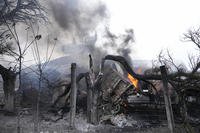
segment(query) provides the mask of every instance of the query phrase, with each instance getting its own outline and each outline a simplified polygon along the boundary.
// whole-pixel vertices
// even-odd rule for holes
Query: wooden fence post
[[[167,74],[165,66],[160,66],[161,73],[162,79],[163,84],[164,88],[163,90],[164,94],[165,105],[167,117],[168,125],[169,128],[171,133],[174,133],[174,120],[172,108],[171,101],[171,99],[169,95],[168,84]]]
[[[71,88],[70,103],[70,108],[71,106],[70,111],[70,126],[71,128],[75,128],[75,125],[74,120],[75,122],[76,107],[77,92],[76,79],[76,63],[72,63],[71,66]]]
[[[92,103],[92,89],[91,80],[88,72],[86,75],[87,92],[87,122],[90,123],[91,123],[91,117]]]

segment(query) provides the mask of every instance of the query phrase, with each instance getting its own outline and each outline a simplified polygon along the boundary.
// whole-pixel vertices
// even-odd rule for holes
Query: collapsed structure
[[[124,58],[119,56],[115,56],[107,55],[102,61],[99,72],[94,73],[91,63],[90,67],[90,71],[87,73],[81,73],[77,78],[77,84],[84,76],[87,83],[86,90],[78,90],[78,99],[83,98],[82,103],[85,95],[85,105],[87,102],[87,115],[89,115],[88,122],[97,123],[108,120],[113,116],[122,113],[130,112],[142,107],[143,107],[147,114],[151,107],[158,110],[165,108],[165,105],[163,93],[163,86],[161,81],[160,83],[161,78],[158,76],[153,78],[151,83],[140,75],[135,73]],[[198,114],[199,108],[194,106],[200,104],[199,99],[199,91],[194,93],[192,91],[188,91],[191,93],[184,93],[184,98],[182,94],[177,91],[169,82],[169,91],[171,103],[173,107],[173,111],[176,117],[182,117],[182,120],[189,119],[191,122],[198,123],[200,119],[196,114]],[[110,60],[119,62],[123,68],[123,73],[120,73],[116,68],[110,65],[105,65],[105,60]],[[65,96],[69,97],[70,89],[70,84],[68,84],[64,93],[61,94],[56,101],[62,97]],[[98,117],[93,121],[93,117]],[[185,118],[185,113],[187,114],[187,118]],[[193,108],[187,108],[191,106]],[[89,62],[92,63],[92,60]],[[79,103],[76,104],[80,105]]]
[[[164,86],[161,81],[160,72],[156,75],[151,75],[146,72],[143,74],[139,74],[135,72],[124,58],[120,56],[107,55],[103,58],[99,69],[94,70],[94,66],[91,55],[90,58],[89,71],[85,70],[82,71],[76,75],[77,93],[77,102],[76,107],[78,113],[81,109],[87,117],[87,121],[90,123],[95,124],[113,121],[113,116],[130,115],[138,113],[136,112],[141,110],[147,115],[154,114],[158,115],[156,116],[156,120],[158,120],[157,125],[160,121],[163,116],[166,123],[165,100],[164,102],[163,90]],[[200,94],[197,88],[189,87],[190,90],[184,91],[184,89],[181,91],[173,86],[171,82],[168,82],[168,89],[175,119],[175,122],[177,122],[177,116],[179,121],[184,122],[182,121],[188,120],[192,123],[198,124],[200,119],[198,113],[199,115]],[[51,105],[50,111],[53,111],[59,118],[54,121],[57,121],[63,118],[65,112],[69,112],[71,108],[70,102],[70,98],[72,90],[71,83],[69,78],[65,78],[63,82],[58,82],[51,88],[46,88],[42,90],[41,95],[41,104],[44,108],[49,110],[49,105]],[[24,90],[24,98],[22,102],[26,102],[29,101],[25,98],[34,98],[38,96],[36,90],[33,89],[29,90]],[[160,114],[156,114],[160,109],[165,113]],[[119,64],[119,67],[114,64],[113,66],[113,61]],[[169,81],[173,75],[168,74]],[[110,59],[112,63],[105,63]],[[30,104],[34,104],[35,101],[31,101]],[[46,99],[45,95],[50,95]],[[148,117],[147,119],[152,119],[152,117]],[[52,77],[56,77],[55,73]],[[198,84],[198,82],[194,82],[194,83]],[[49,91],[47,94],[47,89]]]

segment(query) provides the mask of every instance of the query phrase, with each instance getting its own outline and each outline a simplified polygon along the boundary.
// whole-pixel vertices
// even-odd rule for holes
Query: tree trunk
[[[8,69],[4,67],[1,64],[0,67],[0,73],[2,77],[3,81],[3,87],[5,98],[5,107],[4,109],[9,112],[14,112],[14,102],[15,86],[16,76],[17,76],[15,72],[10,69]]]
[[[90,70],[88,74],[86,75],[87,91],[87,118],[88,122],[96,125],[99,123],[98,114],[98,102],[99,92],[97,86],[98,88],[99,83],[95,76],[93,65],[93,61],[91,55],[88,56],[90,57],[89,64],[90,68],[89,68]]]

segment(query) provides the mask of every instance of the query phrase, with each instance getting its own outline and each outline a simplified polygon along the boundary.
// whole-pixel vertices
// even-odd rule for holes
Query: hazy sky
[[[183,33],[185,33],[191,28],[200,26],[200,0],[101,0],[106,3],[108,11],[108,25],[112,33],[122,33],[126,29],[132,28],[134,31],[136,41],[133,45],[133,50],[132,59],[140,59],[149,60],[156,59],[159,53],[163,49],[169,49],[175,59],[182,61],[187,62],[188,54],[199,54],[197,49],[191,43],[180,41],[183,40]],[[84,5],[86,9],[92,7],[91,2],[99,2],[97,1],[90,0],[90,2],[87,0],[75,0],[78,1],[83,1]],[[63,10],[59,11],[60,7],[57,1],[54,1],[56,6],[58,6],[56,13],[63,18]],[[59,41],[66,44],[66,41],[61,40],[66,38],[65,34],[59,33],[63,36],[58,36]],[[63,52],[60,56],[59,52],[54,52],[52,58],[63,56]],[[30,55],[27,55],[28,60],[31,60],[32,54],[31,52]],[[53,32],[48,30],[49,33],[54,33],[55,31],[52,27]],[[35,62],[32,60],[32,62],[28,62],[29,64]],[[52,25],[56,25],[54,21],[54,20]],[[42,49],[44,52],[46,56],[46,51]],[[60,0],[63,1],[71,1],[69,0]],[[91,20],[95,20],[94,16]],[[64,17],[69,18],[68,15]],[[58,31],[61,31],[58,29],[54,28]],[[64,9],[68,7],[64,7]]]
[[[104,0],[106,3],[110,12],[110,24],[111,30],[115,32],[121,32],[127,28],[133,28],[134,30],[136,42],[134,47],[135,51],[133,58],[138,59],[146,59],[151,60],[156,58],[159,53],[161,49],[167,49],[171,50],[172,55],[178,60],[186,60],[188,53],[198,54],[196,49],[191,43],[187,43],[182,41],[183,33],[187,32],[187,30],[193,27],[198,27],[200,24],[200,7],[199,9],[200,1],[198,0]]]

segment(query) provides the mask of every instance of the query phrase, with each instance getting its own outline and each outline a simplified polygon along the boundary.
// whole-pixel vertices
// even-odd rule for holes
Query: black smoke
[[[106,40],[104,44],[104,47],[111,48],[117,56],[118,55],[125,57],[128,62],[132,65],[132,60],[130,55],[134,52],[133,51],[132,46],[135,41],[134,37],[134,33],[133,29],[129,29],[125,30],[125,33],[123,34],[117,35],[113,33],[108,29],[110,28],[106,28],[105,36]]]
[[[71,55],[77,55],[81,53],[82,57],[85,56],[87,57],[89,53],[94,57],[95,64],[99,64],[100,60],[107,54],[114,54],[123,56],[129,61],[130,65],[132,61],[130,54],[131,55],[133,51],[131,46],[134,41],[134,33],[132,29],[126,30],[124,34],[117,35],[117,34],[110,32],[109,28],[105,28],[102,32],[106,31],[105,32],[105,36],[100,33],[101,31],[96,30],[97,26],[102,23],[109,18],[109,12],[105,4],[97,0],[95,2],[91,3],[92,0],[63,0],[55,1],[50,1],[50,6],[52,10],[52,15],[55,23],[58,25],[60,30],[62,30],[62,34],[67,33],[66,38],[73,40],[69,42],[62,42],[63,45],[60,47],[62,52]],[[53,33],[59,32],[55,28]],[[100,40],[107,40],[104,42],[98,41]],[[95,45],[100,42],[100,46]],[[106,48],[110,47],[111,51]],[[69,35],[73,38],[69,38],[68,36]],[[76,44],[76,46],[70,46]],[[78,46],[84,44],[84,46]],[[105,25],[110,25],[108,24],[105,23]],[[86,62],[87,64],[87,59]]]
[[[94,31],[97,25],[101,22],[106,18],[108,17],[106,5],[100,1],[91,3],[91,1],[81,0],[62,0],[58,1],[52,0],[50,3],[50,7],[52,8],[53,18],[54,18],[56,23],[64,30],[67,31],[72,34],[75,34],[75,36],[87,36],[89,32]]]

